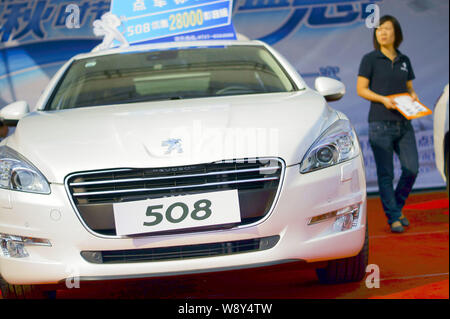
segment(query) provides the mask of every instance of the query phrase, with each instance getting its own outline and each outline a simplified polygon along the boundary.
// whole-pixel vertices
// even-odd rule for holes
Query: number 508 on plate
[[[192,195],[178,196],[154,199],[113,204],[116,229],[117,235],[129,235],[165,231],[184,229],[241,222],[238,193],[237,189],[228,191],[212,192]]]

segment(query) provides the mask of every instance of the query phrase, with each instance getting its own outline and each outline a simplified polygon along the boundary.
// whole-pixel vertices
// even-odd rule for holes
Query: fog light
[[[3,256],[13,258],[24,258],[29,256],[28,252],[26,251],[25,246],[51,246],[51,242],[45,239],[27,237],[17,236],[5,234],[0,233],[0,248]]]
[[[333,229],[338,232],[346,230],[351,229],[353,222],[353,216],[352,214],[349,214],[345,215],[337,217],[336,221],[333,226]]]
[[[359,222],[359,214],[360,204],[356,204],[344,208],[339,210],[330,212],[310,218],[308,225],[313,225],[336,217],[336,220],[333,226],[333,230],[340,231],[350,229],[357,226]]]
[[[28,257],[29,255],[25,248],[23,243],[9,240],[6,240],[2,239],[1,242],[2,251],[4,256],[6,257],[17,258],[21,258]]]
[[[359,222],[359,214],[360,206],[361,205],[357,204],[355,205],[349,206],[345,208],[338,211],[336,215],[337,215],[336,221],[333,225],[333,230],[337,232],[344,231],[351,229],[357,226]]]

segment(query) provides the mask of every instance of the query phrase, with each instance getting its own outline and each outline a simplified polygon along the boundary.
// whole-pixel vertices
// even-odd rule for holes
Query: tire
[[[48,291],[43,289],[43,287],[36,285],[13,285],[9,284],[0,276],[0,289],[3,299],[52,299],[56,298],[56,290],[52,290]]]
[[[449,155],[447,150],[446,154],[445,167],[446,184],[447,195],[449,195]]]
[[[365,277],[369,254],[369,245],[368,228],[366,224],[365,242],[362,249],[357,256],[342,259],[329,261],[326,268],[316,269],[316,274],[321,284],[335,284],[361,281]]]

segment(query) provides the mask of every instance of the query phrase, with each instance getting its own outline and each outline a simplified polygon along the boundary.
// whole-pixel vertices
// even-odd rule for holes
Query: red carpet
[[[449,280],[442,281],[418,287],[389,295],[372,297],[369,299],[448,299],[449,293]]]
[[[437,200],[429,201],[421,203],[408,205],[405,206],[404,209],[409,210],[429,210],[436,209],[449,208],[449,200],[447,199],[439,199],[441,200]]]

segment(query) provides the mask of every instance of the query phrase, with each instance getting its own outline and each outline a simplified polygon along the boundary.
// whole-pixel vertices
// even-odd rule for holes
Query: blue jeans
[[[369,122],[369,140],[374,156],[376,164],[379,190],[381,201],[389,224],[399,220],[402,209],[417,177],[419,164],[418,161],[418,154],[414,130],[410,122],[388,121],[378,121],[376,122]],[[398,155],[401,165],[402,174],[395,190],[393,185],[394,175],[394,152]]]

